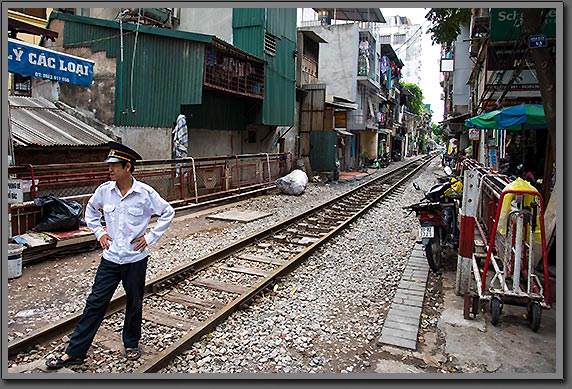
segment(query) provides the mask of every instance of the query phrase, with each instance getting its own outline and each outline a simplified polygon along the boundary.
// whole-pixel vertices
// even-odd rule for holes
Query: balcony
[[[205,54],[204,77],[203,85],[205,89],[217,90],[221,92],[245,96],[257,99],[263,99],[264,95],[265,75],[265,62],[264,61],[241,50],[223,41],[214,38],[212,44],[207,45]]]

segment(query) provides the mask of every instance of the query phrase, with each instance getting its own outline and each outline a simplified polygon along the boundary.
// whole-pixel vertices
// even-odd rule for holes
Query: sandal
[[[138,359],[142,354],[141,350],[139,348],[135,347],[136,348],[126,348],[125,351],[125,357],[127,360],[131,360],[133,361]]]
[[[49,360],[46,360],[45,364],[48,369],[60,369],[60,368],[72,365],[80,365],[84,363],[85,362],[84,358],[78,357],[74,358],[70,357],[69,358],[65,360],[60,357],[56,357]]]

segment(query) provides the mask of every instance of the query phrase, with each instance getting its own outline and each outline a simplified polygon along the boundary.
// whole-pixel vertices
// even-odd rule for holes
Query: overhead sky
[[[443,88],[440,86],[441,76],[439,69],[441,45],[433,45],[429,34],[426,33],[430,25],[425,16],[430,8],[380,8],[384,17],[393,16],[407,16],[413,24],[418,24],[422,25],[423,39],[422,38],[423,56],[423,65],[421,75],[421,86],[424,96],[424,104],[430,104],[433,112],[432,121],[437,123],[443,120],[444,101],[440,99]]]

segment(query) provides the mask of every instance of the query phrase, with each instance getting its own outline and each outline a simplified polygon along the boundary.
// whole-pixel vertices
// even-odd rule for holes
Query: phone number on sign
[[[55,75],[42,73],[40,72],[35,72],[35,77],[57,81],[70,82],[70,78]]]

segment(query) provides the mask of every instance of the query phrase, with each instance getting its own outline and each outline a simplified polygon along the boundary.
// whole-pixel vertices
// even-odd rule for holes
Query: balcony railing
[[[263,61],[221,41],[213,40],[212,45],[207,45],[205,55],[204,78],[204,87],[228,93],[236,94],[259,99],[263,99],[264,94],[265,76],[265,70]]]

